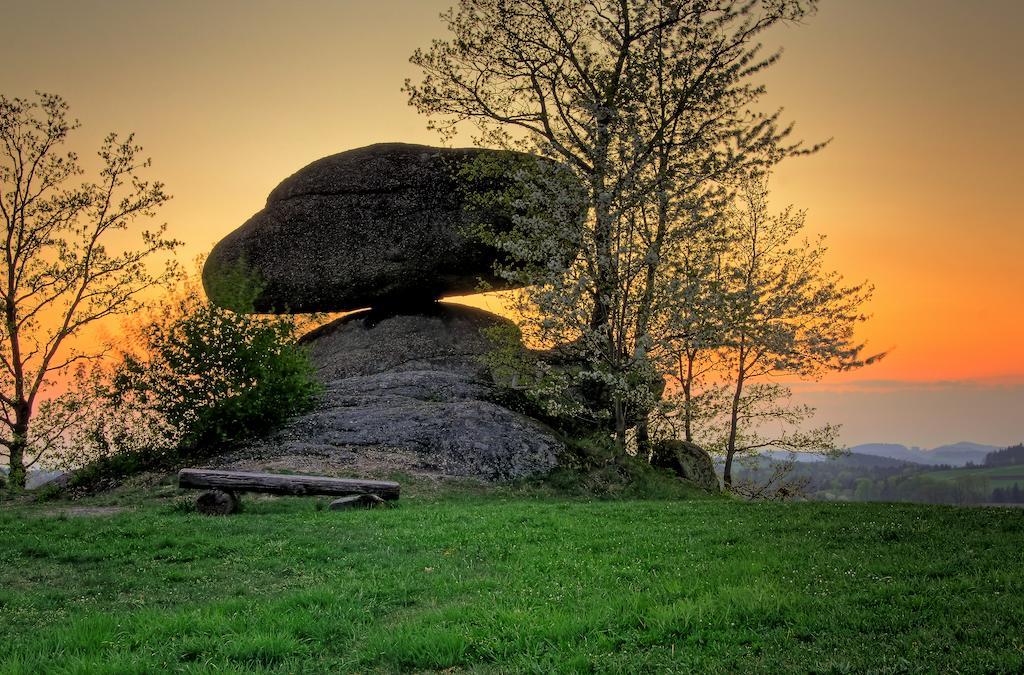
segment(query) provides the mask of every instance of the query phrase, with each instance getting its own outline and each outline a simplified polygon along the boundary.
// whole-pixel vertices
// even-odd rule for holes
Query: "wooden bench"
[[[332,510],[355,506],[371,506],[399,498],[400,486],[398,482],[313,476],[198,469],[181,469],[178,475],[179,488],[206,490],[195,499],[198,512],[210,515],[226,515],[238,510],[238,492],[258,492],[283,495],[321,495],[341,497],[330,504]]]

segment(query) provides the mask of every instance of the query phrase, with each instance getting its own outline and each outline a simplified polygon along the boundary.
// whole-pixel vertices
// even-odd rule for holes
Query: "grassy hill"
[[[727,499],[591,501],[507,491],[494,494],[413,494],[394,509],[348,512],[322,511],[322,499],[247,499],[245,512],[228,518],[198,517],[180,499],[145,500],[122,512],[69,510],[67,503],[24,505],[0,512],[0,635],[0,672],[351,672],[462,670],[477,672],[706,672],[1021,671],[1024,667],[1020,628],[1024,623],[1024,521],[1021,511],[879,504],[743,503]]]
[[[988,478],[991,489],[1010,487],[1016,482],[1024,489],[1024,465],[1009,465],[1011,466],[991,467],[961,468],[928,472],[922,475],[938,480],[947,481],[954,481],[959,478],[967,476]]]

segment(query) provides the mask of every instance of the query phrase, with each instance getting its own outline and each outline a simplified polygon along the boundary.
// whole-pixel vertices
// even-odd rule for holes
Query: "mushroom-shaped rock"
[[[531,160],[531,155],[480,149],[452,149],[397,143],[370,145],[317,160],[283,181],[268,197],[267,206],[217,244],[206,261],[202,278],[209,298],[217,304],[260,312],[289,312],[344,311],[367,307],[415,307],[441,297],[478,292],[482,280],[495,290],[511,286],[492,272],[498,252],[471,233],[476,224],[485,223],[500,231],[510,226],[512,214],[497,207],[484,207],[470,196],[492,190],[511,178],[465,181],[462,169],[479,158],[492,158],[497,162]]]

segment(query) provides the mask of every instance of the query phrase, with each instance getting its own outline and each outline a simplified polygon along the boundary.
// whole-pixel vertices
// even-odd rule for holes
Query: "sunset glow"
[[[807,209],[810,232],[828,234],[831,265],[852,282],[868,279],[877,287],[863,335],[871,350],[892,352],[877,365],[799,388],[834,421],[847,423],[847,443],[877,440],[922,444],[968,440],[989,443],[1020,442],[1020,423],[1005,416],[1024,407],[1024,217],[1019,203],[1024,139],[1017,128],[1024,105],[1024,41],[1019,39],[1024,3],[1008,0],[967,3],[951,0],[829,0],[809,22],[771,35],[786,45],[783,60],[765,76],[768,105],[785,107],[784,118],[796,121],[796,135],[810,142],[834,139],[822,153],[785,162],[773,179],[773,203]],[[183,262],[202,254],[262,207],[270,190],[291,173],[321,156],[382,141],[439,144],[399,91],[404,79],[417,75],[406,59],[443,31],[438,16],[449,0],[271,2],[262,0],[201,3],[111,1],[93,4],[42,0],[5,7],[0,28],[1,90],[11,96],[28,96],[35,90],[61,93],[84,126],[72,142],[85,160],[107,130],[134,131],[174,199],[161,213],[173,236],[185,241]],[[961,411],[974,424],[922,429],[920,411],[938,405]],[[881,401],[896,413],[883,420],[863,412]],[[498,301],[478,298],[464,301],[494,310]],[[932,387],[932,398],[919,396],[922,387]],[[888,383],[875,391],[864,383]],[[963,386],[981,394],[964,397]]]

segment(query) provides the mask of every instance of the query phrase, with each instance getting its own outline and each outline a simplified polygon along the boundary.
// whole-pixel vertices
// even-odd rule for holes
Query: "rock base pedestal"
[[[486,311],[455,304],[431,303],[414,313],[358,312],[320,328],[302,338],[323,388],[314,409],[289,421],[280,431],[240,452],[257,457],[316,457],[331,465],[334,472],[407,472],[424,475],[468,477],[491,481],[509,480],[545,473],[557,467],[564,447],[553,430],[542,423],[504,406],[484,364],[483,356],[494,348],[483,332],[487,327],[511,323]]]

